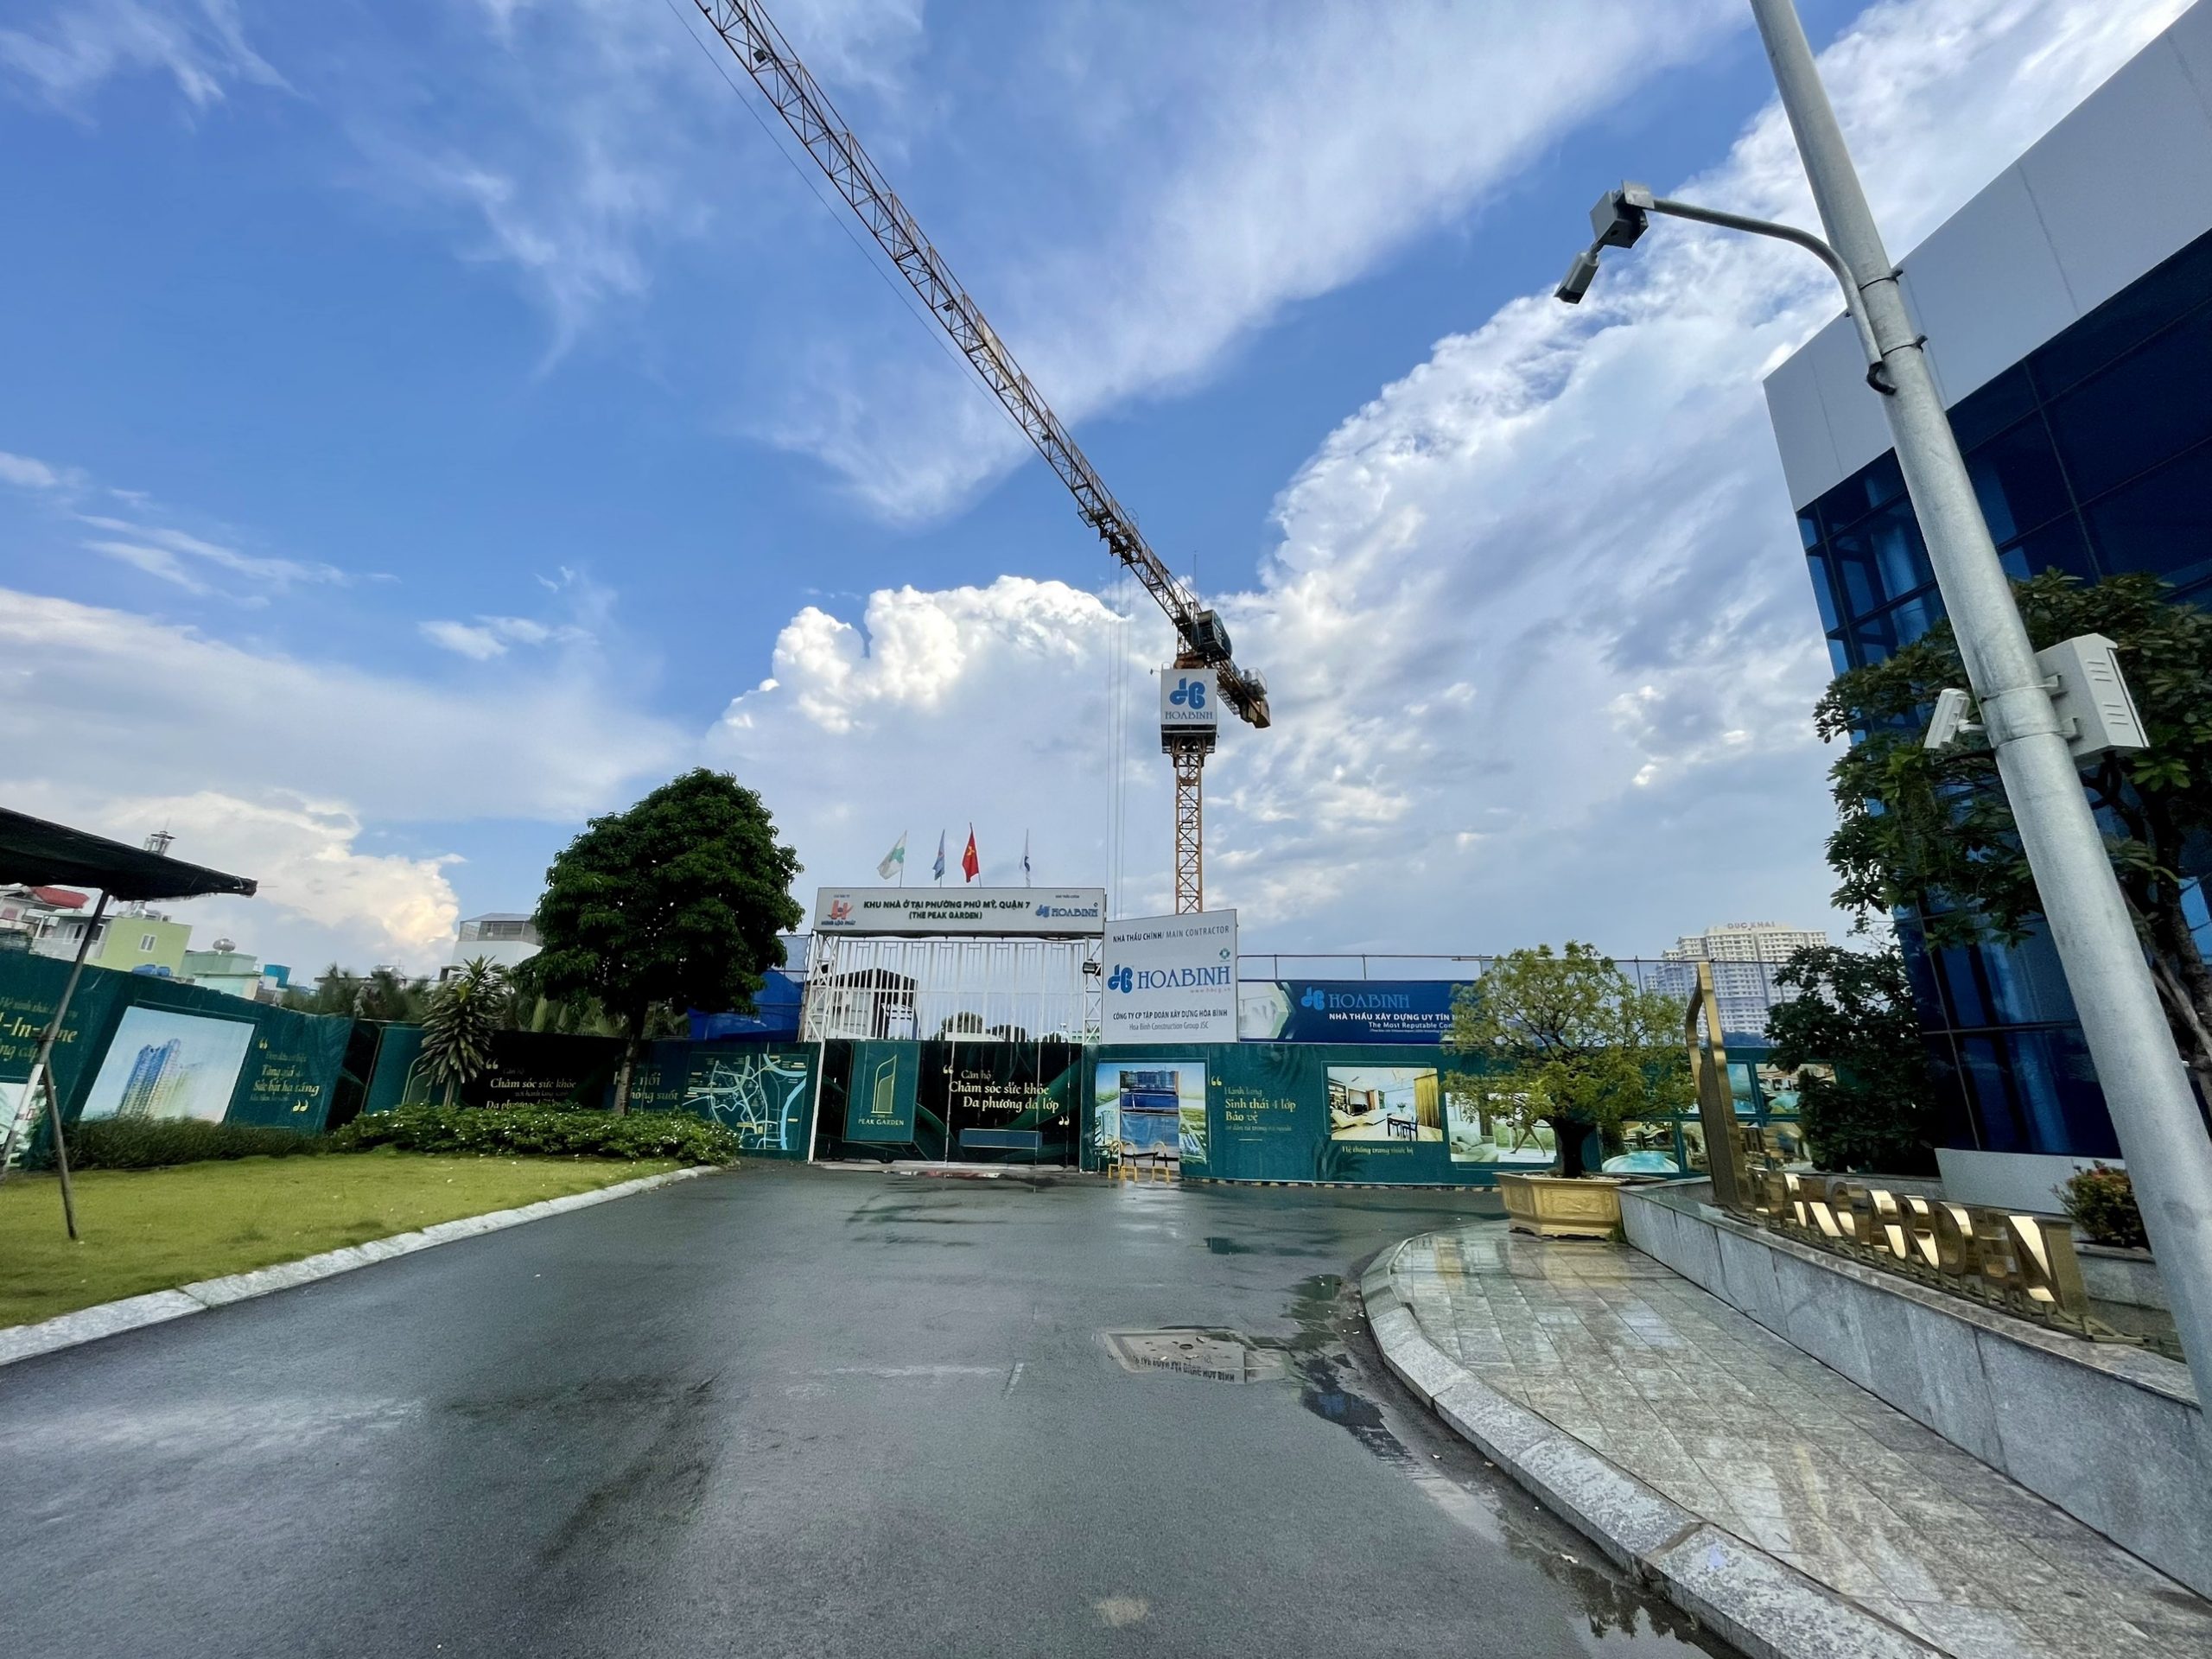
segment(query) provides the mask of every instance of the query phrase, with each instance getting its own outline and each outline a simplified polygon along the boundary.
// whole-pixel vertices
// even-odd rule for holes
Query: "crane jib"
[[[754,0],[694,0],[695,5],[990,390],[1074,496],[1080,514],[1160,604],[1175,626],[1185,653],[1215,670],[1223,698],[1240,717],[1258,728],[1271,723],[1266,687],[1260,676],[1233,663],[1226,629],[1154,551],[1006,347],[767,14]]]

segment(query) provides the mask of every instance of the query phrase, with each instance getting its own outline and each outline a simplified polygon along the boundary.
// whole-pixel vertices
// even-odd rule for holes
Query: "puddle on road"
[[[1412,1402],[1386,1403],[1373,1392],[1370,1379],[1382,1372],[1367,1337],[1359,1301],[1343,1277],[1323,1274],[1296,1286],[1287,1312],[1296,1334],[1281,1340],[1256,1339],[1256,1348],[1280,1350],[1299,1386],[1302,1408],[1350,1433],[1360,1446],[1407,1478],[1458,1524],[1536,1568],[1573,1595],[1585,1618],[1576,1633],[1587,1650],[1612,1658],[1705,1654],[1729,1659],[1739,1657],[1667,1602],[1618,1575],[1588,1540],[1541,1508],[1531,1496]]]
[[[1294,1258],[1303,1257],[1311,1258],[1330,1254],[1322,1249],[1295,1246],[1254,1244],[1227,1236],[1208,1236],[1203,1241],[1210,1253],[1218,1255],[1258,1255]]]

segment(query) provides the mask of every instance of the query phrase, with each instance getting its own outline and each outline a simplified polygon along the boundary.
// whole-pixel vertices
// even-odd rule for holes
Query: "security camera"
[[[1951,688],[1939,691],[1923,747],[1930,751],[1939,751],[1950,746],[1962,732],[1980,731],[1980,726],[1966,719],[1969,701],[1968,693],[1964,690]]]
[[[1627,181],[1618,188],[1606,193],[1590,211],[1594,238],[1593,247],[1616,246],[1624,248],[1633,246],[1648,228],[1648,213],[1655,200],[1648,187]]]
[[[1555,289],[1555,299],[1567,304],[1579,304],[1586,294],[1599,270],[1599,258],[1593,248],[1577,253],[1566,276]]]

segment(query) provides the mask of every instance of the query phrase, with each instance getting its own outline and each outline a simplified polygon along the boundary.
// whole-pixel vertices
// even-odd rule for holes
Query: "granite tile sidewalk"
[[[1662,1265],[1622,1245],[1529,1240],[1491,1222],[1408,1240],[1387,1262],[1388,1287],[1445,1364],[1554,1427],[1682,1510],[1933,1649],[1964,1659],[2133,1659],[2212,1651],[2212,1605]],[[1446,1408],[1445,1378],[1429,1375],[1417,1384]]]

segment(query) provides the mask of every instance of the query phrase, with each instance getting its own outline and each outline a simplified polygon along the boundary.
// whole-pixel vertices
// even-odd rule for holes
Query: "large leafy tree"
[[[444,1084],[443,1105],[454,1106],[459,1090],[492,1069],[491,1043],[493,1033],[511,1025],[512,990],[505,971],[480,956],[429,991],[423,1015],[421,1058],[429,1080]]]
[[[554,861],[535,918],[543,949],[528,965],[532,988],[550,999],[595,1002],[626,1041],[616,1090],[615,1110],[626,1112],[638,1047],[656,1013],[665,1018],[690,1007],[747,1012],[769,969],[785,960],[779,934],[798,926],[803,913],[789,890],[800,868],[792,848],[777,842],[772,819],[757,794],[726,775],[701,768],[679,777],[622,812],[595,819]]]
[[[1446,1049],[1484,1061],[1478,1073],[1451,1083],[1455,1094],[1482,1093],[1487,1110],[1526,1128],[1536,1122],[1550,1122],[1560,1150],[1562,1175],[1581,1175],[1583,1141],[1593,1128],[1611,1140],[1625,1121],[1679,1112],[1694,1096],[1678,1001],[1664,994],[1643,990],[1592,945],[1569,941],[1559,953],[1545,944],[1497,957],[1480,980],[1456,993]]]
[[[1815,711],[1822,736],[1855,740],[1830,772],[1841,820],[1828,845],[1840,905],[1869,915],[1908,908],[1920,912],[1933,944],[2018,941],[2040,917],[2039,901],[1987,741],[1977,733],[1935,753],[1922,747],[1928,711],[1941,690],[1967,684],[1955,639],[1947,621],[1884,661],[1847,671],[1834,681]],[[2212,617],[2169,601],[2164,583],[2150,575],[2121,575],[2089,585],[2055,570],[2014,586],[2031,639],[2037,649],[2091,632],[2113,639],[2151,742],[2143,750],[2105,757],[2086,771],[2085,780],[2107,831],[2107,847],[2177,1043],[2209,1099],[2212,1097],[2212,974],[2195,941],[2185,909],[2190,862],[2202,862],[2212,830]]]
[[[1815,1062],[1834,1067],[1834,1079],[1803,1073],[1798,1082],[1801,1121],[1815,1160],[1825,1168],[1904,1174],[1933,1173],[1935,1131],[1926,1053],[1901,953],[1894,947],[1875,953],[1823,945],[1796,950],[1776,973],[1777,984],[1788,998],[1770,1008],[1765,1030],[1775,1065],[1792,1071]]]

